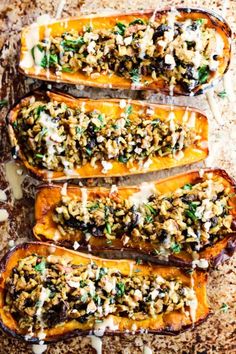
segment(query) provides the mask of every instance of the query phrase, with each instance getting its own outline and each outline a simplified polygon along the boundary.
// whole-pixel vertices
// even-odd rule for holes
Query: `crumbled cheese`
[[[4,222],[8,219],[9,215],[7,211],[8,210],[2,209],[0,209],[0,222]]]
[[[118,192],[118,189],[117,185],[112,185],[110,191],[109,195],[110,193],[110,195],[114,194]]]
[[[88,44],[87,49],[88,53],[93,53],[91,54],[95,53],[96,42],[94,41],[92,41]]]
[[[154,113],[154,109],[150,107],[148,107],[146,111],[146,115],[148,116],[152,116]]]
[[[100,135],[100,136],[97,137],[97,142],[100,143],[104,141],[106,139],[104,137]]]
[[[122,109],[126,107],[126,100],[125,99],[121,99],[119,103],[120,108],[122,108]]]
[[[80,246],[80,245],[76,240],[73,245],[74,250],[77,250]]]
[[[5,192],[6,191],[0,190],[0,202],[3,202],[7,200],[7,196]]]
[[[173,56],[174,55],[166,54],[165,59],[165,63],[169,65],[171,65],[171,67],[174,67],[175,65],[175,60]]]
[[[102,173],[105,174],[110,170],[114,167],[113,166],[112,163],[105,161],[101,161],[102,167],[103,165]]]
[[[135,153],[140,154],[141,154],[142,150],[141,148],[137,147],[136,147],[134,151]]]
[[[127,37],[124,39],[124,43],[126,46],[132,43],[133,37],[132,36],[128,36],[130,37]]]
[[[123,45],[124,44],[123,37],[119,34],[117,34],[116,37],[116,43],[119,45]],[[108,53],[109,51],[109,47],[107,47],[108,49]]]
[[[195,268],[196,268],[196,266],[203,269],[207,269],[209,266],[209,264],[207,260],[202,258],[202,259],[192,261],[192,267]]]

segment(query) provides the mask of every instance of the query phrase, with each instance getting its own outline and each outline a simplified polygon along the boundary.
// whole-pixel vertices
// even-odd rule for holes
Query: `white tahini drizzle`
[[[21,186],[26,174],[22,173],[19,174],[19,172],[20,170],[18,165],[14,162],[16,161],[10,161],[6,163],[5,164],[5,168],[6,178],[8,182],[12,192],[13,196],[14,199],[17,200],[21,199],[23,196],[23,192]]]
[[[149,197],[156,192],[156,188],[154,183],[143,182],[140,186],[140,190],[129,197],[129,200],[137,207],[142,204],[147,202]]]
[[[94,335],[89,335],[91,336],[87,336],[91,339],[91,346],[96,350],[97,354],[102,354],[102,342],[101,338],[98,338],[98,337]]]

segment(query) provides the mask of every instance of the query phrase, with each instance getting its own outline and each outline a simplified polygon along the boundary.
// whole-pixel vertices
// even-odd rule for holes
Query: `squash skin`
[[[85,103],[88,109],[100,109],[103,113],[115,115],[123,111],[119,105],[120,99],[108,99],[92,100],[84,98],[79,99],[69,95],[60,92],[44,91],[40,92],[36,91],[20,100],[10,111],[7,118],[8,131],[13,154],[17,151],[17,157],[29,171],[34,176],[39,179],[46,181],[62,180],[74,178],[112,177],[118,176],[118,177],[127,175],[138,174],[166,169],[193,163],[203,160],[208,156],[208,120],[204,113],[194,108],[189,107],[188,112],[192,112],[196,114],[195,130],[197,135],[202,136],[197,145],[193,144],[185,149],[183,158],[178,160],[173,157],[154,157],[150,159],[154,162],[146,169],[140,169],[137,162],[133,166],[132,171],[128,168],[126,163],[113,160],[109,160],[112,164],[113,168],[106,173],[102,173],[103,166],[98,162],[96,167],[92,167],[89,163],[79,168],[73,170],[73,174],[67,174],[63,171],[50,171],[46,169],[30,165],[18,143],[13,124],[17,118],[17,115],[20,108],[27,104],[31,98],[51,100],[55,99],[59,102],[64,102],[70,107],[77,107]],[[135,119],[135,111],[144,108],[151,107],[161,118],[166,119],[171,110],[171,106],[156,104],[150,104],[143,101],[137,101],[133,100],[128,103],[133,105],[134,114],[132,119]],[[181,122],[186,108],[181,106],[174,106],[174,110],[177,122]]]
[[[106,237],[95,237],[91,236],[88,244],[92,253],[103,257],[114,258],[136,258],[138,257],[146,261],[150,261],[160,264],[169,264],[184,267],[191,267],[192,263],[192,259],[191,255],[183,251],[177,254],[173,254],[165,258],[155,255],[154,247],[151,243],[132,242],[125,246],[123,245],[122,241],[118,240],[113,241],[111,246],[106,243]],[[55,223],[52,219],[52,214],[54,207],[61,199],[61,194],[60,190],[63,186],[42,186],[37,193],[35,207],[35,217],[36,223],[33,229],[34,234],[37,240],[54,242],[71,248],[76,238],[69,240],[63,240],[63,236],[55,236],[57,228]],[[206,259],[212,268],[232,256],[236,248],[236,196],[230,200],[232,208],[230,212],[233,214],[233,232],[227,235],[211,247],[207,247],[199,252],[199,259]],[[236,191],[236,183],[224,170],[216,169],[207,169],[199,171],[196,170],[161,180],[155,183],[157,190],[162,193],[176,189],[187,183],[193,182],[198,179],[202,173],[212,173],[214,177],[222,177],[224,185],[230,186],[232,193]],[[103,195],[109,195],[109,189],[98,187],[88,189],[88,198],[100,197]],[[127,198],[131,195],[139,190],[137,186],[132,187],[119,187],[118,192],[123,198]],[[80,188],[76,186],[69,186],[66,193],[73,195],[75,194],[80,195]],[[77,239],[81,246],[80,250],[87,251],[87,246],[81,241]]]
[[[37,336],[25,338],[25,334],[21,333],[14,320],[11,316],[7,315],[3,308],[4,302],[4,292],[5,282],[11,271],[20,259],[28,256],[34,253],[46,256],[52,254],[59,256],[69,256],[74,264],[87,264],[92,260],[101,266],[118,269],[124,274],[129,274],[134,266],[140,269],[139,275],[151,274],[172,275],[177,277],[182,280],[184,284],[190,286],[192,280],[194,283],[194,288],[198,302],[198,306],[196,312],[196,319],[194,323],[184,315],[176,312],[165,315],[161,320],[162,327],[158,328],[160,325],[159,320],[155,318],[139,321],[135,321],[127,318],[123,318],[116,316],[112,316],[114,324],[118,326],[117,330],[106,329],[104,333],[108,335],[119,334],[123,334],[127,330],[133,333],[141,333],[142,329],[146,330],[150,333],[174,335],[178,334],[188,329],[192,329],[197,325],[205,321],[211,313],[211,311],[208,305],[206,290],[207,272],[196,271],[192,274],[192,278],[180,269],[165,267],[145,265],[135,265],[135,262],[130,260],[106,260],[88,255],[83,254],[60,247],[45,243],[32,242],[21,244],[10,250],[0,262],[0,327],[8,334],[16,338],[24,340],[30,343],[37,343],[40,341]],[[89,334],[93,327],[87,328],[83,328],[83,324],[78,325],[81,328],[76,328],[76,324],[72,323],[69,327],[65,322],[63,326],[44,331],[46,334],[45,343],[49,343],[67,339],[67,338],[78,335],[85,335]],[[131,328],[133,324],[137,324],[137,330],[133,331]]]
[[[36,72],[34,67],[26,68],[22,63],[27,51],[26,44],[26,37],[31,27],[25,27],[22,32],[21,39],[20,62],[19,68],[20,72],[27,76],[37,78],[43,80],[85,85],[90,86],[104,88],[120,89],[151,90],[170,94],[170,88],[164,82],[164,80],[157,82],[150,82],[146,85],[141,87],[134,86],[129,80],[114,74],[111,78],[106,75],[102,75],[98,78],[94,79],[79,72],[74,73],[63,73],[59,76],[49,70],[42,69],[40,72]],[[181,17],[195,19],[203,18],[207,19],[210,27],[215,28],[222,38],[225,44],[224,54],[216,73],[212,74],[207,83],[198,85],[192,92],[187,92],[179,85],[174,86],[173,95],[196,95],[204,93],[208,89],[216,84],[224,73],[227,71],[230,62],[231,44],[230,40],[232,35],[231,30],[227,22],[218,14],[213,11],[197,8],[186,8],[178,7],[175,9],[180,13]],[[50,29],[52,34],[60,34],[66,30],[73,28],[80,30],[85,25],[92,21],[95,28],[108,28],[117,22],[121,22],[126,19],[129,23],[136,18],[145,19],[149,19],[155,11],[157,19],[171,11],[169,7],[162,10],[156,11],[152,9],[143,11],[127,13],[128,14],[103,15],[99,16],[95,15],[77,17],[53,22],[47,25],[34,25],[34,28],[39,28],[39,35],[42,39],[46,27]],[[144,81],[150,79],[149,77],[144,77]]]

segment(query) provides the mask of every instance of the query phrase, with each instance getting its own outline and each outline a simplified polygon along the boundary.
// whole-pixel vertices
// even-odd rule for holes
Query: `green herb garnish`
[[[35,266],[34,269],[42,274],[45,272],[46,266],[46,262],[47,261],[43,260]]]
[[[106,222],[106,225],[105,225],[107,233],[110,234],[112,233],[110,232],[112,232],[110,223]]]
[[[67,66],[63,65],[61,69],[62,72],[73,72],[73,69]]]
[[[79,49],[85,42],[83,37],[79,37],[78,39],[74,40],[63,40],[61,43],[61,44],[65,51],[73,51],[73,52]]]
[[[145,217],[145,221],[148,223],[152,223],[153,221],[153,220],[152,216],[148,215]]]
[[[118,161],[123,163],[127,163],[128,159],[127,157],[123,156],[119,156],[118,159]]]
[[[125,284],[121,282],[116,284],[117,296],[120,297],[124,295],[125,291]]]
[[[207,80],[209,76],[209,67],[206,65],[203,66],[198,69],[198,81],[202,84],[206,83]]]
[[[129,22],[129,26],[137,24],[142,24],[143,25],[146,23],[141,19],[137,19],[135,20],[130,23]]]
[[[226,313],[228,311],[229,307],[226,303],[222,303],[221,308],[220,306],[220,310],[224,313]]]
[[[140,79],[139,70],[136,68],[135,68],[130,71],[130,75],[131,79],[134,84],[138,84],[140,83]]]
[[[198,19],[195,21],[198,25],[202,25],[204,23],[204,19]]]
[[[136,260],[136,264],[140,265],[141,264],[143,263],[142,260],[143,259],[137,258]]]
[[[42,159],[44,156],[45,155],[39,154],[34,155],[38,158]]]
[[[121,35],[123,36],[126,28],[126,25],[122,24],[124,23],[119,22],[117,24],[116,22],[117,31],[116,32]]]
[[[145,207],[152,213],[150,214],[156,215],[156,211],[151,205],[147,204],[145,204]]]
[[[227,94],[225,90],[222,91],[217,93],[217,94],[220,98],[224,98],[227,97]]]
[[[43,112],[46,108],[45,104],[44,106],[38,106],[37,109],[36,107],[34,111],[37,116],[39,117],[42,111]]]
[[[7,105],[8,103],[8,101],[6,100],[0,100],[0,109]]]
[[[192,188],[192,184],[188,183],[186,184],[181,188],[184,190],[191,190]]]
[[[173,244],[171,247],[171,251],[172,249],[173,253],[179,253],[180,252],[182,247],[181,246],[180,244],[175,244],[177,243]]]

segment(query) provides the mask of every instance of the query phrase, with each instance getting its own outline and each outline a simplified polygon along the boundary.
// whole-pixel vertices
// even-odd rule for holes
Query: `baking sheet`
[[[75,16],[82,14],[135,10],[178,5],[212,9],[224,15],[230,24],[234,33],[233,50],[235,55],[236,5],[236,0],[222,1],[208,0],[185,1],[117,0],[57,0],[7,0],[0,3],[0,55],[1,99],[8,99],[9,105],[0,111],[0,189],[5,190],[8,202],[0,203],[0,207],[8,211],[9,217],[6,223],[0,225],[0,258],[14,242],[17,243],[32,239],[33,211],[35,189],[39,182],[25,174],[21,167],[11,161],[10,147],[7,138],[5,124],[5,116],[9,107],[32,89],[42,87],[47,88],[45,83],[27,78],[18,73],[17,67],[19,48],[20,31],[21,27],[32,23],[38,16],[46,13],[53,17],[57,15],[62,17]],[[208,295],[214,313],[205,323],[193,330],[174,337],[151,335],[130,335],[102,337],[102,353],[119,353],[130,354],[143,353],[145,345],[155,353],[161,354],[178,353],[187,354],[236,353],[236,336],[235,332],[236,312],[236,279],[235,274],[236,256],[209,274]],[[207,94],[196,97],[182,97],[172,98],[148,92],[133,92],[117,90],[103,90],[69,85],[49,84],[54,89],[59,88],[76,96],[96,98],[109,97],[117,97],[139,99],[145,99],[151,102],[164,103],[171,103],[192,106],[202,109],[209,116],[210,132],[210,156],[206,161],[190,166],[174,169],[167,171],[117,179],[108,178],[104,180],[88,180],[85,184],[89,185],[118,183],[119,184],[133,184],[142,181],[149,181],[158,179],[194,168],[207,167],[220,167],[226,169],[231,176],[236,178],[236,94],[233,89],[236,85],[236,63],[233,56],[228,74],[221,83]],[[91,344],[91,339],[87,337],[77,337],[57,344],[49,345],[45,353],[49,354],[76,353],[96,353]],[[32,353],[32,346],[11,338],[0,332],[0,354],[10,354]],[[227,92],[227,97],[223,99],[216,95],[225,88]],[[226,303],[230,309],[225,313],[220,310],[222,303]]]

